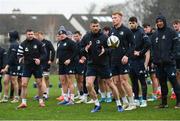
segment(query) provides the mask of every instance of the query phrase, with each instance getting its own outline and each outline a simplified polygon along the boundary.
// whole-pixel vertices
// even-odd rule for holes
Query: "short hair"
[[[77,34],[81,36],[82,35],[80,31],[76,31],[72,34]]]
[[[112,15],[116,15],[117,14],[121,16],[123,16],[123,13],[119,11],[116,11],[112,13]]]
[[[43,35],[45,34],[41,31],[36,32],[41,35]]]
[[[150,27],[152,26],[148,23],[144,23],[142,26],[145,28],[149,26]]]
[[[26,32],[26,33],[29,32],[35,32],[31,29],[27,29]]]
[[[138,23],[137,22],[137,18],[134,16],[133,16],[129,18],[129,21],[134,22]]]
[[[92,23],[95,24],[99,23],[100,22],[96,19],[92,19],[91,21],[91,25]]]
[[[172,24],[179,24],[180,23],[180,19],[177,19],[173,21]]]
[[[106,31],[110,31],[112,29],[108,26],[106,26],[102,29]]]

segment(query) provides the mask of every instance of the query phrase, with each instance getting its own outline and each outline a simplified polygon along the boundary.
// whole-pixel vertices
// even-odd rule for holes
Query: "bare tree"
[[[128,18],[131,16],[136,16],[138,19],[140,23],[149,23],[153,25],[156,17],[158,15],[161,13],[162,14],[167,18],[167,21],[171,22],[175,19],[176,19],[180,18],[180,14],[179,10],[180,10],[179,0],[128,0],[127,2],[123,4],[119,4],[111,6],[107,6],[101,10],[104,12],[106,11],[106,13],[112,13],[112,11],[122,11],[125,17],[125,21],[127,22]]]

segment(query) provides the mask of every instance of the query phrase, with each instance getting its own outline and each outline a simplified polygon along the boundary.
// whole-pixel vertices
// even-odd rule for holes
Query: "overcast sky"
[[[63,14],[62,13],[67,16],[73,13],[87,13],[87,9],[92,3],[96,3],[98,6],[96,10],[97,12],[104,6],[114,4],[121,3],[127,0],[0,0],[0,13],[12,13],[12,9],[15,8],[21,8],[19,9],[23,12],[21,13],[59,13]]]

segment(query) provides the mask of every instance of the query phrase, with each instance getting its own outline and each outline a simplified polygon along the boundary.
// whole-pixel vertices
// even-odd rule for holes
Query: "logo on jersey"
[[[96,44],[100,44],[100,40],[96,40]]]
[[[33,48],[36,49],[37,49],[37,45],[34,45]]]
[[[173,76],[177,75],[173,72],[171,75],[172,76]]]
[[[124,32],[122,31],[118,33],[121,35],[124,35]]]
[[[164,36],[163,34],[162,39],[166,39],[165,34]]]
[[[144,72],[141,70],[138,72],[141,74]]]
[[[124,73],[127,73],[128,71],[129,70],[125,70]]]
[[[66,46],[67,44],[68,43],[64,43],[63,46]]]
[[[155,42],[158,43],[158,37],[156,37]]]
[[[27,53],[29,51],[27,47],[26,46],[25,50]]]

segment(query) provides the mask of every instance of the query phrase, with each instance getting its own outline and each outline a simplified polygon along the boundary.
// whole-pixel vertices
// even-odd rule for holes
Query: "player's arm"
[[[45,48],[45,45],[41,43],[40,46],[40,58],[39,58],[41,62],[45,60],[47,56],[47,52]]]
[[[51,54],[50,59],[51,62],[53,62],[55,57],[55,50],[51,42],[49,42],[49,46]]]
[[[125,54],[125,56],[129,57],[132,56],[133,53],[135,49],[135,44],[133,36],[133,34],[130,30],[128,31],[127,32],[126,38],[128,42],[128,46],[127,50]]]
[[[143,48],[139,53],[140,57],[142,54],[142,56],[146,54],[145,53],[149,50],[151,46],[151,42],[149,38],[146,34],[141,35],[143,36],[143,41],[144,43]]]

